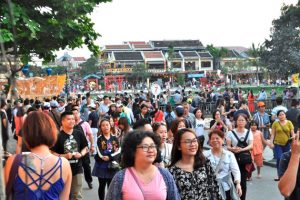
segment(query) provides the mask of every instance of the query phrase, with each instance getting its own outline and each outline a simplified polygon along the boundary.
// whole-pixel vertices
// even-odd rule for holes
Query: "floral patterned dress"
[[[192,172],[185,171],[178,167],[174,165],[169,168],[170,172],[173,176],[178,189],[182,200],[222,200],[222,197],[219,191],[219,189],[213,169],[209,160],[205,160],[205,165],[197,169]]]

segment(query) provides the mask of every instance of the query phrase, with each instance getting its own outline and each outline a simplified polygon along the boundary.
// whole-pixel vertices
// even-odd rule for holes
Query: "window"
[[[202,61],[201,64],[201,68],[210,68],[211,66],[211,62],[209,61]]]
[[[177,69],[181,68],[181,62],[172,62],[172,67]]]

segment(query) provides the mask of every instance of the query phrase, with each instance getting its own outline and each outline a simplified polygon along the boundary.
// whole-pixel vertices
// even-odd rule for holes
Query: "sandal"
[[[259,174],[258,176],[257,174],[257,178],[260,179],[263,177]]]

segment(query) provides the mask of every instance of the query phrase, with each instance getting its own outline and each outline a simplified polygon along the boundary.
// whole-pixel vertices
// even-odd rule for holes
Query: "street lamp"
[[[65,71],[66,77],[65,88],[65,92],[67,96],[67,100],[69,96],[69,76],[68,69],[70,65],[70,63],[71,57],[67,55],[69,54],[65,54],[62,60],[62,63],[63,61],[65,68],[66,66]]]

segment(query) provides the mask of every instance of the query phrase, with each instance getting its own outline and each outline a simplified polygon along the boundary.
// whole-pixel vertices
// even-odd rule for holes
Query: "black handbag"
[[[238,164],[244,165],[247,164],[251,164],[252,162],[252,158],[251,154],[249,150],[245,151],[243,151],[239,153],[235,153],[236,161],[237,159]],[[244,140],[245,141],[241,141],[233,130],[232,131],[233,135],[234,135],[238,142],[237,146],[243,148],[247,147],[248,146],[247,142],[246,142],[250,131],[248,129],[248,131]]]
[[[119,163],[115,161],[110,161],[112,162],[109,162],[108,166],[108,170],[113,171],[117,171],[121,169],[121,167]]]

